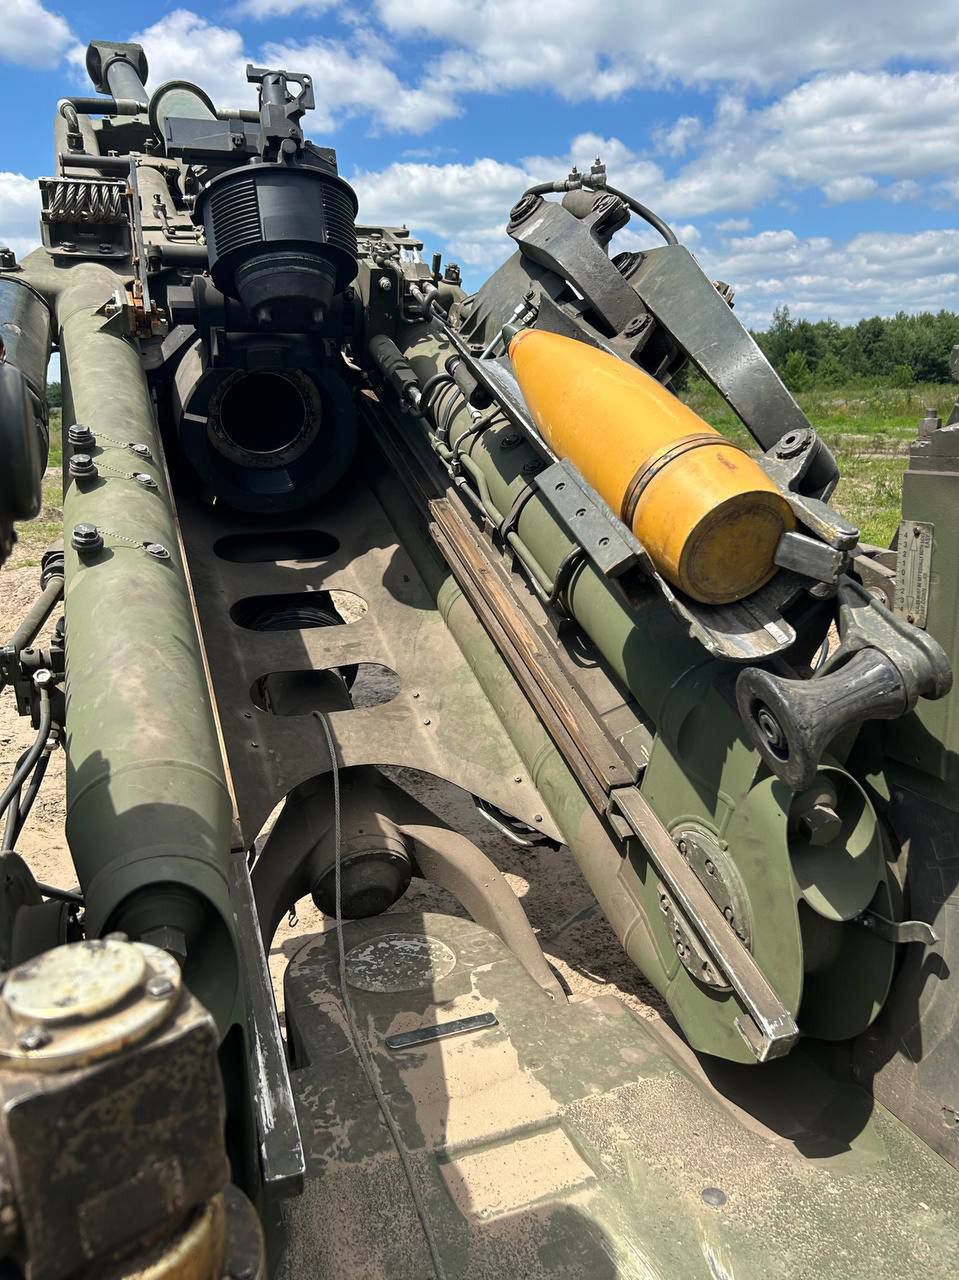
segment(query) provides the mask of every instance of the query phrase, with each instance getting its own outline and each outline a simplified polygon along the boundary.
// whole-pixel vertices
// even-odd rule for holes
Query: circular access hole
[[[226,389],[221,400],[219,420],[222,432],[232,443],[245,452],[264,455],[279,453],[288,448],[306,431],[308,424],[308,408],[303,396],[295,384],[283,374],[265,371],[248,373],[232,382]]]

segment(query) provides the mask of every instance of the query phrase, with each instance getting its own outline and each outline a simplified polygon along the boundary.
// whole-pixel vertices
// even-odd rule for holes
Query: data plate
[[[908,622],[922,628],[926,627],[934,536],[934,527],[933,523],[904,520],[900,526],[898,540],[898,561],[894,611]]]

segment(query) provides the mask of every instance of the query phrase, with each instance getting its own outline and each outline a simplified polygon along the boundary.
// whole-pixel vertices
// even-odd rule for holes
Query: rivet
[[[51,1035],[46,1029],[37,1024],[26,1029],[17,1036],[17,1045],[25,1051],[30,1052],[38,1050],[50,1043]]]

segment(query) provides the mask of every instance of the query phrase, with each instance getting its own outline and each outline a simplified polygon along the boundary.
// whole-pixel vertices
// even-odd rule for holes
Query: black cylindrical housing
[[[343,292],[358,270],[355,219],[358,203],[352,188],[334,173],[316,167],[261,164],[234,169],[214,179],[198,196],[194,218],[202,221],[205,230],[212,278],[222,292],[240,300],[260,323],[288,331],[308,329],[320,321],[334,295]]]
[[[147,97],[146,90],[135,67],[129,62],[121,58],[116,58],[109,62],[105,73],[105,77],[111,93],[114,98],[123,99],[130,99],[141,102],[145,101]]]

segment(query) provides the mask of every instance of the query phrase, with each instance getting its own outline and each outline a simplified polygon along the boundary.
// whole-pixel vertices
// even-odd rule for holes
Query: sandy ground
[[[642,1016],[654,1017],[664,1006],[625,955],[600,912],[561,927],[593,902],[591,895],[571,855],[566,849],[520,848],[494,830],[477,812],[469,795],[428,775],[396,770],[390,774],[448,823],[471,838],[495,861],[520,899],[548,957],[570,989],[574,1000],[601,994],[616,994]],[[56,751],[27,827],[18,841],[18,850],[39,880],[63,887],[75,887],[76,879],[63,832],[65,808],[63,751]],[[270,965],[278,1000],[282,1006],[282,974],[291,955],[312,936],[331,925],[308,898],[297,904],[295,916],[281,924],[271,948]],[[38,593],[39,568],[14,565],[0,572],[0,634],[10,635]],[[8,777],[34,734],[27,720],[18,717],[12,691],[4,690],[0,699],[0,786]],[[462,915],[457,902],[443,891],[417,879],[394,910],[441,910]]]

